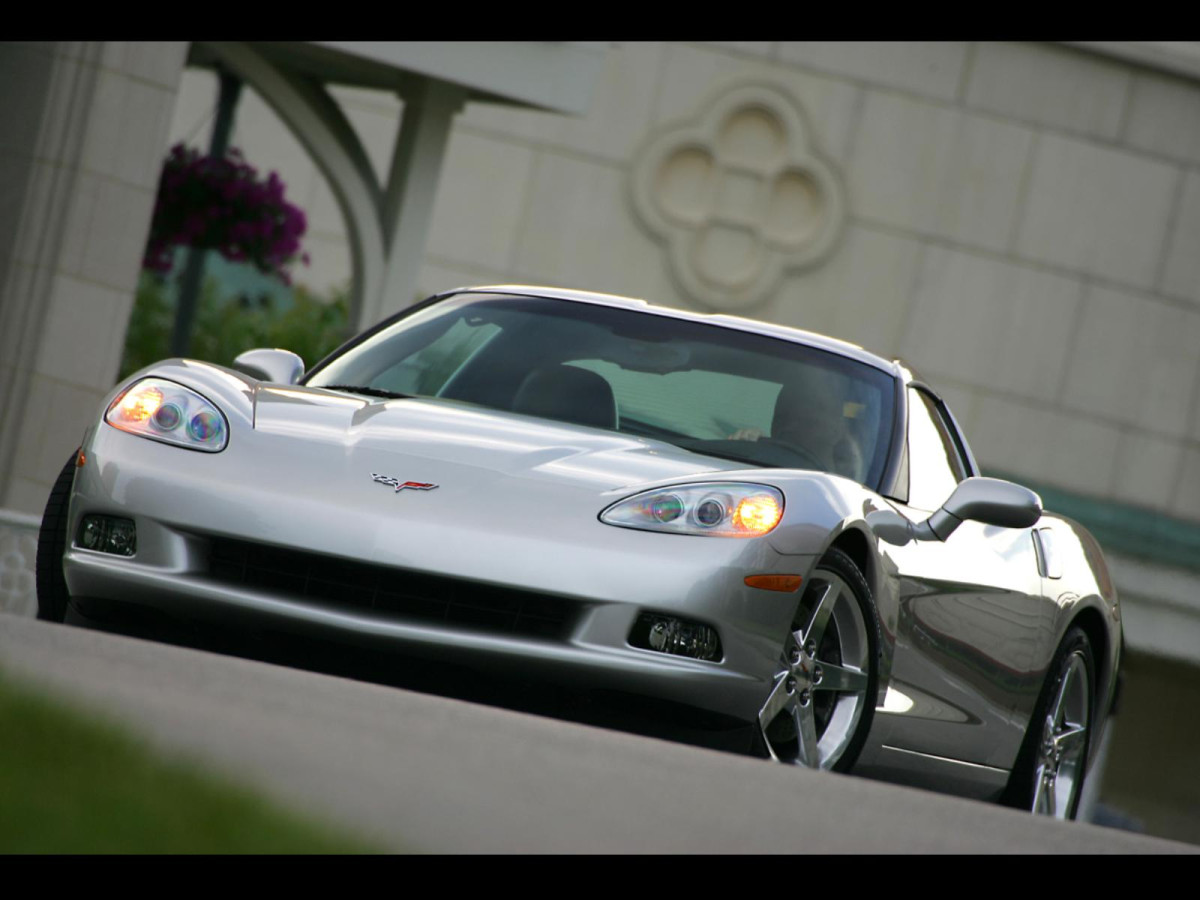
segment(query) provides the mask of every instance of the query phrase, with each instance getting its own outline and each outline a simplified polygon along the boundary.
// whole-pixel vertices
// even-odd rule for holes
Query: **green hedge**
[[[228,366],[239,353],[258,347],[279,347],[298,353],[309,367],[341,344],[349,335],[349,312],[348,291],[342,290],[330,298],[318,297],[300,285],[292,290],[290,305],[263,294],[257,301],[223,296],[216,279],[207,278],[202,288],[188,357]],[[174,318],[174,304],[169,283],[159,276],[143,271],[129,324],[119,379],[167,357]]]

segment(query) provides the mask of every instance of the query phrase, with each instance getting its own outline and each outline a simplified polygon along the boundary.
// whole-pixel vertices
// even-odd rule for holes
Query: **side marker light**
[[[748,586],[765,590],[784,592],[795,592],[801,587],[802,577],[798,575],[768,575],[745,576],[744,583]]]

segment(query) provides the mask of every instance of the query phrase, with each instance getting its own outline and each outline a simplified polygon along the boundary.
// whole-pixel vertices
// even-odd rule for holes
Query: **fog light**
[[[632,646],[664,653],[708,661],[719,660],[722,656],[721,645],[716,630],[707,625],[674,617],[651,613],[643,613],[636,622],[628,640]]]
[[[136,551],[136,530],[134,522],[130,519],[96,515],[88,515],[82,520],[76,539],[76,544],[86,549],[131,557]]]

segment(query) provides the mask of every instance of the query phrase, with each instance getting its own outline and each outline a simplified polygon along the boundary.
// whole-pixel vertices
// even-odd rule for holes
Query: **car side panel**
[[[879,716],[881,745],[1007,770],[1014,761],[1053,648],[1058,609],[1044,599],[1030,530],[1001,528],[966,521],[945,541],[912,542],[902,547],[888,546],[885,552],[896,569],[900,584],[897,648],[889,695]]]

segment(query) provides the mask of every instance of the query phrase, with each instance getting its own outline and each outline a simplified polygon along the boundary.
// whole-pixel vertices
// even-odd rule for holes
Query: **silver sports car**
[[[1115,692],[1123,636],[1117,598],[1096,541],[1076,523],[1043,511],[1037,494],[1012,483],[983,477],[946,403],[908,368],[832,338],[741,318],[695,314],[602,294],[504,285],[460,290],[429,298],[350,341],[311,369],[285,350],[251,350],[230,368],[184,359],[170,359],[126,378],[109,396],[50,495],[38,548],[39,617],[62,621],[69,606],[96,617],[119,601],[228,627],[275,628],[568,685],[651,697],[743,723],[757,753],[787,764],[849,771],[1071,817]]]

